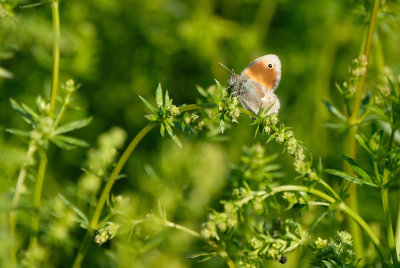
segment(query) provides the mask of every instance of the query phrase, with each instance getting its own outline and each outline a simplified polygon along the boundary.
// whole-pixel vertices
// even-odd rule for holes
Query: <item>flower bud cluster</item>
[[[330,241],[320,238],[319,238],[314,242],[312,246],[314,253],[321,263],[327,264],[327,263],[342,267],[356,267],[355,255],[353,249],[353,245],[352,238],[350,234],[344,231],[339,231],[334,238],[330,238]]]
[[[166,116],[169,117],[174,117],[179,115],[180,113],[180,111],[178,107],[172,104],[165,106],[166,114],[170,116]]]
[[[202,130],[203,127],[205,123],[204,120],[201,119],[198,113],[190,113],[188,112],[183,115],[183,121],[186,126],[190,126],[197,130]]]
[[[354,59],[351,66],[349,66],[349,72],[350,76],[348,81],[344,82],[342,86],[343,93],[348,97],[352,97],[356,92],[358,83],[362,76],[364,76],[366,73],[368,63],[366,55],[362,54],[358,58]]]
[[[224,206],[224,211],[220,213],[218,212],[214,212],[210,214],[207,222],[202,225],[201,235],[206,239],[210,239],[219,240],[219,234],[222,234],[229,230],[230,230],[236,226],[238,222],[237,210],[237,206],[230,202],[227,202]]]
[[[221,99],[221,100],[218,104],[218,111],[219,113],[227,116],[231,121],[236,123],[238,122],[237,120],[240,114],[240,109],[239,111],[238,106],[239,102],[238,99],[235,95],[231,94],[229,94]]]
[[[100,245],[100,246],[113,238],[116,234],[119,227],[118,225],[111,222],[107,222],[105,226],[105,227],[102,228],[98,230],[94,238],[94,242]]]
[[[290,251],[293,250],[304,243],[306,236],[306,232],[302,230],[300,224],[291,220],[286,220],[276,228],[274,227],[270,230],[256,233],[251,237],[246,246],[247,250],[239,256],[239,263],[244,267],[259,267],[263,263],[265,259],[273,259],[282,263],[286,262],[285,254]]]

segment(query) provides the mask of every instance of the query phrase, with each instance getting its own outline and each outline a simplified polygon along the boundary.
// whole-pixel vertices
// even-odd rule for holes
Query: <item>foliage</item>
[[[0,55],[1,119],[0,128],[5,129],[0,136],[1,230],[0,265],[11,267],[267,267],[284,264],[293,267],[399,267],[400,223],[397,195],[400,173],[400,84],[398,56],[400,6],[398,2],[372,0],[349,3],[345,1],[153,1],[92,2],[51,0],[39,2],[2,0],[0,4]],[[226,79],[226,72],[216,64],[221,59],[242,68],[252,59],[271,52],[280,55],[283,65],[283,78],[278,94],[283,108],[279,115],[260,110],[256,115],[240,107],[239,98],[215,78],[215,85],[207,86],[213,77]],[[360,55],[354,54],[361,40]],[[174,90],[165,90],[158,81]],[[150,112],[143,117],[145,107]],[[78,85],[71,76],[83,83]]]

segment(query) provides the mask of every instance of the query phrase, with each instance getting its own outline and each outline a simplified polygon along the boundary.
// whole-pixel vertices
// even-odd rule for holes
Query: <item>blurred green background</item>
[[[276,92],[281,102],[280,120],[291,127],[315,159],[323,157],[325,166],[341,167],[342,133],[325,128],[330,116],[321,103],[324,99],[338,103],[340,97],[333,83],[344,81],[348,75],[348,65],[358,56],[365,31],[371,1],[271,0],[260,1],[254,0],[153,0],[145,1],[129,0],[117,1],[101,0],[93,1],[61,0],[60,5],[61,29],[61,83],[70,77],[82,85],[75,100],[83,109],[73,113],[69,117],[93,116],[94,120],[88,127],[75,134],[95,146],[98,135],[116,125],[128,131],[128,141],[147,123],[143,116],[147,112],[138,95],[151,100],[159,81],[178,105],[194,103],[198,95],[195,86],[209,87],[217,79],[225,85],[229,73],[217,63],[221,62],[239,72],[257,57],[271,53],[279,56],[282,63],[282,80]],[[143,215],[152,210],[159,197],[166,208],[169,218],[198,230],[210,207],[215,207],[219,199],[224,198],[223,190],[230,164],[238,161],[243,145],[253,144],[253,129],[248,127],[250,120],[243,115],[239,124],[227,132],[227,141],[211,142],[182,136],[185,148],[179,149],[167,138],[162,139],[157,131],[151,132],[143,141],[130,159],[124,171],[128,178],[117,182],[115,193],[128,193],[138,206],[132,209],[134,215]],[[9,102],[10,98],[33,105],[38,94],[49,97],[52,65],[52,32],[51,11],[48,2],[31,8],[32,1],[1,1],[0,10],[0,66],[9,71],[8,78],[0,78],[0,177],[5,203],[13,187],[26,146],[23,140],[6,133],[5,128],[24,128],[25,124],[11,108]],[[149,267],[224,267],[220,259],[202,264],[183,257],[202,248],[201,243],[193,240],[184,234],[172,232],[160,245],[129,265]],[[81,174],[80,168],[85,160],[86,150],[63,151],[52,147],[44,197],[49,203],[59,191],[74,188]],[[380,59],[374,57],[377,47],[383,51],[384,64],[392,68],[395,75],[399,73],[400,42],[399,5],[398,1],[383,1],[387,16],[380,16],[371,64],[375,66]],[[111,265],[109,255],[100,257],[100,249],[93,245],[87,263],[99,263],[104,258],[103,266]],[[291,164],[289,159],[281,157],[282,170],[291,175]],[[268,146],[267,152],[280,152],[279,148]],[[73,256],[71,250],[54,257]],[[80,229],[75,229],[76,239],[81,237]],[[374,219],[375,215],[366,215],[366,219]],[[72,249],[80,241],[72,241]],[[368,77],[375,76],[373,68]],[[117,248],[108,255],[117,254]]]

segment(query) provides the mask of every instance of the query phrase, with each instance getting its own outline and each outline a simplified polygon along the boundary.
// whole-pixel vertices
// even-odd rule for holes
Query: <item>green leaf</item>
[[[67,123],[57,128],[53,133],[54,136],[65,133],[70,132],[74,130],[82,128],[88,125],[92,120],[92,118],[87,118],[85,119],[79,120]]]
[[[266,142],[266,144],[273,140],[278,134],[276,131],[274,134],[270,135],[270,136]]]
[[[343,159],[349,163],[354,172],[362,178],[369,180],[371,180],[371,178],[368,173],[368,172],[363,169],[355,160],[349,157],[342,155]]]
[[[165,98],[164,105],[167,107],[173,104],[172,103],[172,102],[169,96],[168,91],[167,89],[165,93]]]
[[[341,130],[345,130],[348,126],[346,123],[342,122],[340,123],[328,123],[324,124],[325,127],[335,129]]]
[[[255,139],[256,138],[258,133],[260,129],[260,124],[258,123],[255,131],[253,139]]]
[[[216,84],[217,86],[217,90],[220,98],[224,97],[224,91],[222,87],[222,86],[219,81],[215,79]]]
[[[161,83],[159,83],[157,88],[156,91],[156,102],[158,107],[164,106],[163,105],[163,95],[162,90]]]
[[[31,124],[35,121],[33,116],[30,114],[20,105],[13,99],[11,97],[10,101],[12,108],[18,112],[23,118],[27,123]]]
[[[87,226],[89,223],[89,221],[87,217],[81,210],[65,197],[60,193],[59,192],[58,196],[65,204],[67,206],[73,210],[83,221]]]
[[[323,103],[324,105],[328,110],[331,114],[343,121],[345,121],[347,120],[345,116],[335,107],[327,101],[324,100]]]
[[[158,115],[154,114],[147,114],[149,115],[144,115],[144,117],[150,121],[158,121],[159,119]]]
[[[176,144],[180,147],[182,147],[182,145],[180,141],[176,135],[174,134],[172,129],[170,125],[166,124],[165,123],[165,127],[168,133]]]
[[[15,135],[27,137],[31,136],[30,135],[30,131],[25,131],[14,129],[6,129],[5,131]]]
[[[152,105],[145,99],[143,97],[139,96],[139,97],[144,103],[149,110],[154,113],[157,113],[158,109],[157,109]]]
[[[75,138],[67,136],[62,135],[58,135],[50,138],[50,140],[56,144],[58,146],[63,149],[69,150],[78,147],[89,147],[89,144],[85,141]]]
[[[358,134],[356,134],[355,137],[361,147],[362,147],[371,155],[373,154],[370,149],[367,142],[366,138]]]
[[[160,133],[162,137],[164,137],[165,131],[165,127],[163,122],[160,126]]]
[[[39,115],[32,109],[27,105],[23,103],[21,103],[21,105],[27,113],[31,115],[31,116],[37,120],[39,119]]]
[[[386,122],[390,122],[390,120],[389,118],[381,108],[375,105],[366,105],[366,108],[373,112],[377,115],[379,119]]]
[[[201,87],[198,85],[196,85],[196,88],[200,95],[204,97],[208,97],[208,93]]]
[[[0,77],[1,77],[5,78],[10,79],[14,78],[13,74],[11,72],[4,68],[0,66]]]
[[[339,93],[343,95],[343,91],[344,92],[341,86],[337,83],[335,83],[335,85],[336,89],[340,92]]]
[[[377,188],[379,188],[376,184],[363,180],[359,179],[361,178],[356,177],[344,172],[338,170],[332,169],[324,169],[323,172],[339,177],[340,177],[346,180],[362,185],[364,184],[370,186]]]
[[[224,119],[224,115],[222,113],[220,116],[219,124],[220,123],[221,132],[223,135],[224,131],[225,123]]]

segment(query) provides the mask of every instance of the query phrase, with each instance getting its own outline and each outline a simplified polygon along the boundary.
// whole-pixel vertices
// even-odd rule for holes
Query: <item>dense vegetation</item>
[[[288,267],[400,267],[400,205],[399,201],[400,157],[400,49],[400,2],[387,0],[331,1],[306,0],[186,1],[181,0],[123,1],[58,1],[0,0],[0,202],[0,262],[2,267],[272,267],[284,265]],[[282,105],[279,114],[255,113],[244,110],[225,82],[230,74],[217,63],[221,62],[238,72],[256,58],[271,53],[278,55],[282,63],[282,80],[276,92]]]

